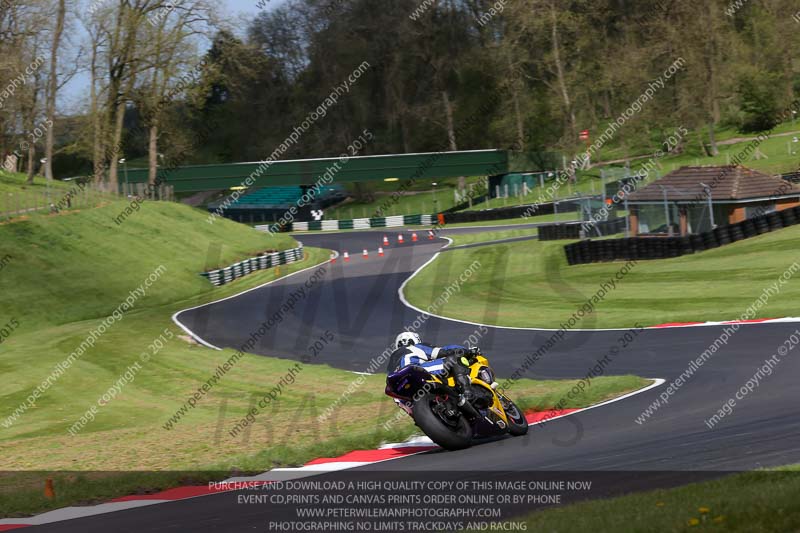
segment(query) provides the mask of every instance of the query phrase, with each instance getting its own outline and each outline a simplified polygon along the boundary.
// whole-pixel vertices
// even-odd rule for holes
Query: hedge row
[[[756,217],[737,223],[718,227],[709,232],[681,237],[639,237],[593,241],[587,240],[570,244],[564,247],[569,265],[618,260],[641,260],[671,258],[715,248],[741,240],[797,224],[800,219],[800,206],[796,207]]]

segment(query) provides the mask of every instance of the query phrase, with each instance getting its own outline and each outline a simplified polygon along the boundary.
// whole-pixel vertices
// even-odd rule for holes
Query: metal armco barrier
[[[385,217],[380,217],[364,218],[341,220],[330,220],[299,222],[295,222],[288,226],[279,229],[278,231],[331,231],[351,229],[363,229],[393,227],[400,227],[408,225],[434,225],[435,215],[430,215],[418,214],[416,215],[400,215]],[[255,230],[269,232],[272,225],[266,224],[255,226]]]
[[[256,271],[272,268],[281,265],[295,262],[303,258],[303,247],[301,243],[299,247],[269,254],[267,254],[243,260],[225,268],[201,273],[201,275],[207,278],[213,285],[218,286],[225,284]]]
[[[672,258],[716,248],[727,244],[798,224],[800,220],[800,206],[752,218],[733,224],[718,227],[711,231],[700,234],[677,237],[638,237],[619,239],[597,240],[587,240],[563,246],[569,265],[619,260],[642,260]]]

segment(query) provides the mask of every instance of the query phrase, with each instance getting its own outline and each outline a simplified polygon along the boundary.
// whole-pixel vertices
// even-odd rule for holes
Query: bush
[[[740,104],[744,117],[740,126],[740,131],[749,133],[770,130],[779,122],[780,106],[780,98],[778,92],[780,87],[776,74],[749,73],[740,77],[737,90],[740,100]]]

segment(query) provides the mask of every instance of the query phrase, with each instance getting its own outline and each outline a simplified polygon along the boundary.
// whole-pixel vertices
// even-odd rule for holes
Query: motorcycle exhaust
[[[466,414],[471,418],[477,418],[480,416],[476,409],[468,402],[463,398],[457,403],[460,410]]]

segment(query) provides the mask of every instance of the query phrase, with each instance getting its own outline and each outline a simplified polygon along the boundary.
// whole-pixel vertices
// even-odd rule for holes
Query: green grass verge
[[[692,484],[678,488],[645,492],[611,499],[590,501],[542,511],[514,521],[527,523],[527,531],[567,532],[584,531],[645,532],[719,531],[748,533],[796,531],[800,529],[800,509],[797,504],[797,495],[800,491],[800,475],[794,466],[776,471],[761,471],[738,474],[707,482]]]
[[[231,438],[228,431],[271,386],[285,376],[293,361],[246,355],[169,431],[163,425],[233,352],[209,350],[190,342],[169,319],[175,311],[250,289],[282,275],[328,260],[326,250],[308,249],[308,259],[280,269],[259,272],[217,289],[197,274],[205,268],[224,265],[266,249],[280,249],[296,245],[289,236],[270,236],[221,218],[209,225],[205,212],[174,204],[146,202],[120,226],[111,221],[127,204],[115,202],[103,207],[0,225],[0,258],[10,256],[0,271],[0,291],[3,295],[2,322],[14,320],[20,325],[1,343],[0,368],[6,378],[0,384],[0,421],[4,421],[54,369],[161,263],[167,269],[148,291],[41,395],[35,404],[9,425],[0,425],[0,455],[5,473],[0,478],[0,507],[2,514],[31,513],[81,502],[91,502],[140,491],[152,491],[248,471],[259,472],[276,466],[297,465],[315,457],[340,454],[355,448],[372,447],[385,440],[399,440],[413,433],[413,426],[404,414],[390,431],[380,425],[401,413],[383,393],[382,376],[368,376],[338,411],[338,415],[322,425],[315,418],[358,378],[354,374],[328,367],[322,354],[316,364],[304,365],[294,384],[284,390],[275,408],[257,418],[249,432]],[[67,431],[113,385],[165,329],[174,335],[75,436]],[[523,380],[513,390],[522,405],[547,406],[547,398],[561,398],[575,383],[570,381],[537,383]],[[607,386],[593,388],[577,401],[588,405],[642,386],[639,377],[608,378]],[[45,499],[41,490],[47,477],[55,479],[56,499]]]
[[[705,252],[673,259],[638,262],[575,327],[582,328],[607,327],[632,327],[636,321],[646,325],[668,322],[736,319],[798,259],[797,250],[800,239],[800,227],[791,227]],[[515,326],[559,327],[621,269],[623,262],[567,266],[563,248],[569,241],[524,241],[515,243],[491,245],[447,252],[418,274],[405,288],[406,297],[416,306],[426,308],[430,303],[431,295],[440,294],[443,288],[475,261],[480,261],[480,268],[440,310],[440,314],[469,321]],[[796,316],[800,285],[790,281],[757,312],[757,318]],[[493,298],[499,307],[496,315],[486,313],[487,303]]]
[[[524,229],[514,229],[508,230],[490,231],[478,233],[467,233],[461,234],[455,233],[447,236],[454,241],[450,247],[479,243],[494,241],[519,237],[532,237],[537,235],[537,229],[533,228],[528,228]]]

